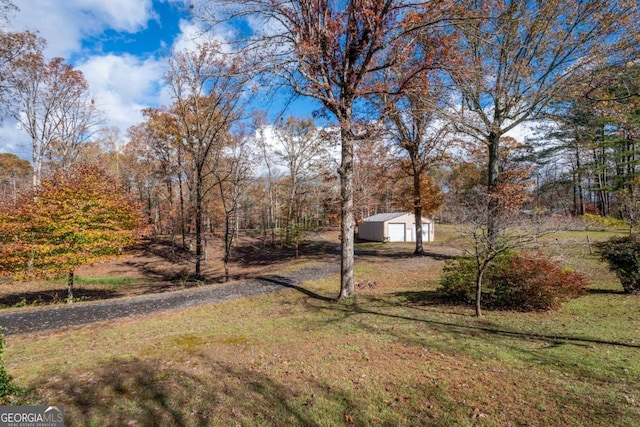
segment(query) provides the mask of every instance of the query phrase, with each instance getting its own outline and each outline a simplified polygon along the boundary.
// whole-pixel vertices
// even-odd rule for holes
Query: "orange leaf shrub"
[[[577,297],[586,292],[586,279],[582,275],[563,266],[543,256],[520,255],[510,251],[497,258],[485,273],[483,283],[482,303],[485,308],[494,309],[529,311],[543,311],[557,308],[568,299]],[[475,284],[477,268],[475,261],[472,257],[461,257],[447,264],[440,282],[439,294],[450,301],[472,305],[475,301]]]

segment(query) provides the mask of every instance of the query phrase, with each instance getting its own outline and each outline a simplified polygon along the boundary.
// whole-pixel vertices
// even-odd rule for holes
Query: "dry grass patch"
[[[221,283],[225,281],[222,257],[222,244],[220,238],[212,238],[208,243],[207,250],[208,258],[203,264],[202,274],[206,277],[205,282],[191,280],[195,267],[195,256],[193,252],[182,249],[177,243],[168,239],[156,238],[130,249],[128,253],[120,257],[77,268],[74,295],[76,303],[174,291],[192,287]],[[294,250],[262,244],[260,239],[244,235],[238,240],[230,266],[230,280],[236,280],[274,273],[283,274],[314,264],[326,254],[327,246],[331,244],[327,237],[321,236],[301,246],[300,250],[304,257],[296,258]],[[67,296],[65,277],[23,282],[0,278],[0,309],[31,307],[65,303]],[[331,231],[325,234],[330,237],[335,233]]]
[[[484,319],[475,319],[470,308],[441,305],[433,296],[446,251],[437,256],[411,257],[403,246],[380,245],[366,247],[379,252],[360,257],[357,262],[357,280],[377,283],[360,289],[354,301],[337,304],[319,298],[337,294],[338,276],[303,284],[306,294],[290,289],[273,294],[68,329],[60,332],[7,337],[6,360],[9,373],[40,402],[64,404],[69,425],[114,425],[370,426],[570,426],[589,425],[640,426],[640,341],[640,299],[609,292],[593,293],[565,305],[562,310],[551,313],[488,312]]]

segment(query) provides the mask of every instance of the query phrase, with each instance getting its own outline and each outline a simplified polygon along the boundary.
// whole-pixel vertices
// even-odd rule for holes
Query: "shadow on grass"
[[[341,319],[357,315],[364,314],[409,321],[429,325],[444,332],[477,336],[479,333],[523,339],[548,342],[554,345],[562,344],[568,342],[586,345],[593,344],[599,344],[630,348],[640,348],[640,344],[627,343],[618,341],[576,336],[557,334],[551,335],[487,327],[478,324],[474,325],[467,325],[459,323],[447,322],[432,319],[416,317],[380,311],[368,308],[363,304],[355,302],[351,304],[330,304],[314,307],[319,310],[329,310],[341,313]],[[393,295],[405,298],[406,303],[395,301],[391,302],[383,298],[378,298],[366,295],[367,305],[390,308],[400,306],[413,308],[417,305],[430,305],[434,306],[441,305],[448,305],[443,300],[439,299],[435,291],[421,291],[417,292],[401,292]]]
[[[61,303],[65,303],[67,296],[67,290],[62,288],[46,289],[41,291],[23,292],[5,295],[0,298],[0,308],[47,305]],[[85,301],[100,300],[116,298],[123,296],[119,291],[107,289],[89,289],[78,287],[74,287],[73,293],[75,301]]]
[[[149,280],[157,282],[178,282],[189,276],[190,269],[188,267],[184,267],[178,270],[171,269],[167,269],[166,266],[161,263],[153,261],[126,261],[125,265],[137,270],[143,274]]]
[[[293,289],[313,299],[319,300],[327,302],[335,302],[336,299],[320,295],[301,286],[294,284],[292,280],[288,278],[281,276],[263,276],[256,279],[268,283],[275,284],[287,288]]]
[[[195,256],[193,252],[174,245],[168,240],[153,240],[146,242],[146,246],[138,248],[148,253],[158,256],[161,260],[134,260],[126,262],[125,265],[140,271],[149,281],[183,283],[196,281],[194,277]],[[237,264],[241,269],[245,267],[266,267],[273,266],[297,259],[297,258],[314,259],[322,258],[328,255],[336,255],[336,245],[330,242],[312,240],[300,244],[297,257],[295,248],[280,247],[270,244],[264,246],[255,242],[245,242],[237,244],[233,249],[231,255],[231,262]],[[226,281],[223,271],[214,271],[208,270],[205,274],[205,283],[222,283]],[[240,273],[232,273],[228,280],[240,280],[250,278],[255,278],[255,273]],[[203,269],[207,269],[206,260],[203,264]],[[197,281],[202,283],[202,279]]]
[[[338,425],[348,417],[350,425],[363,427],[370,425],[363,407],[362,397],[340,388],[326,384],[316,377],[282,382],[269,373],[203,357],[189,358],[200,367],[197,374],[150,361],[139,360],[110,360],[92,372],[79,372],[76,377],[52,379],[33,385],[33,389],[46,393],[45,399],[52,399],[64,405],[66,426],[98,425],[103,426],[189,426],[212,425],[293,425],[303,426]],[[395,425],[391,422],[384,425]]]
[[[280,263],[296,259],[296,249],[291,247],[281,247],[277,245],[269,244],[265,245],[248,243],[236,246],[232,252],[232,260],[243,266],[266,266]],[[297,253],[298,257],[302,257],[312,259],[329,255],[334,255],[339,252],[337,245],[331,242],[314,240],[301,243],[298,248]]]
[[[164,268],[158,265],[154,262],[140,262],[128,261],[126,264],[142,273],[147,278],[147,282],[153,285],[148,287],[141,293],[157,293],[207,284],[217,284],[224,283],[228,280],[223,273],[212,274],[211,272],[204,274],[202,278],[196,278],[193,269],[185,267],[177,271]],[[229,275],[228,281],[242,280],[255,277],[255,273],[235,273]]]
[[[392,294],[395,297],[400,297],[405,301],[410,304],[421,305],[449,305],[449,301],[444,298],[440,296],[437,290],[426,290],[422,291],[413,291],[399,292]]]
[[[620,295],[627,295],[623,290],[605,289],[593,288],[589,288],[588,290],[588,294],[593,294],[597,295],[601,294]]]
[[[36,387],[51,390],[64,405],[67,425],[102,425],[106,426],[127,425],[187,425],[187,416],[198,424],[197,420],[204,422],[207,416],[207,409],[203,403],[198,406],[190,413],[185,413],[181,394],[190,389],[207,389],[198,379],[180,373],[181,384],[175,383],[171,377],[176,377],[179,373],[169,373],[158,370],[157,366],[140,360],[124,361],[115,360],[106,363],[97,371],[91,373],[88,377],[66,378],[60,382],[40,384]],[[207,396],[197,396],[203,398],[201,402],[208,401]]]
[[[416,254],[413,252],[413,248],[392,248],[388,250],[383,248],[379,249],[356,249],[354,253],[356,257],[366,258],[369,257],[375,257],[396,260],[401,260],[413,258],[430,258],[439,261],[444,261],[455,258],[457,256],[441,252],[431,251],[426,251],[421,254]]]
[[[167,261],[174,263],[186,263],[190,262],[192,254],[188,249],[181,246],[177,241],[173,241],[156,237],[156,238],[147,239],[132,248],[146,252],[145,253],[157,256]]]

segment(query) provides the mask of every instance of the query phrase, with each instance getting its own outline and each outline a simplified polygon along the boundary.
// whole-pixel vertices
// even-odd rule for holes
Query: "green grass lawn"
[[[104,276],[86,277],[79,276],[75,278],[75,285],[81,286],[82,285],[99,285],[111,288],[126,287],[136,283],[139,279],[127,277],[108,276]]]
[[[68,425],[146,425],[337,426],[640,426],[640,297],[621,294],[615,279],[584,245],[566,246],[556,254],[590,276],[592,292],[550,313],[486,312],[484,318],[474,318],[472,308],[442,305],[433,297],[443,261],[397,257],[403,246],[378,245],[383,254],[373,259],[362,258],[357,261],[357,280],[374,280],[377,286],[361,290],[353,301],[337,304],[293,290],[251,298],[74,328],[65,331],[7,337],[5,357],[8,370],[20,386],[31,391],[27,399],[65,406]],[[332,277],[304,284],[305,289],[320,296],[336,296],[339,278]]]

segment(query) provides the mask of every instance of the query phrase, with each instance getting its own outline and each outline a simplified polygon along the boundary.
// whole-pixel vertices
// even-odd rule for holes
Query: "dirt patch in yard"
[[[74,299],[81,301],[91,301],[165,292],[217,284],[225,282],[222,239],[213,236],[207,239],[206,258],[202,264],[203,281],[193,280],[195,269],[195,253],[190,247],[183,248],[178,241],[160,238],[147,239],[136,246],[128,249],[126,254],[120,257],[78,268],[75,273]],[[305,262],[321,259],[328,254],[336,254],[336,244],[328,239],[335,234],[331,229],[322,233],[311,233],[308,240],[298,248],[298,258],[294,248],[282,248],[251,236],[238,237],[229,266],[229,281],[237,280],[271,274],[281,269]],[[52,304],[64,302],[67,298],[66,277],[26,282],[3,280],[0,286],[0,308],[35,306]]]
[[[185,249],[177,239],[161,238],[148,239],[131,248],[121,257],[78,268],[75,274],[74,299],[78,301],[94,301],[181,290],[189,288],[225,283],[222,240],[215,236],[209,236],[205,249],[206,257],[201,267],[205,281],[193,281],[195,269],[195,255],[188,243]],[[326,229],[318,232],[309,233],[306,240],[298,249],[281,247],[259,237],[245,235],[238,237],[229,266],[230,281],[258,277],[292,269],[312,263],[334,260],[340,255],[339,231],[335,229]],[[394,263],[394,267],[389,269],[374,283],[358,283],[360,292],[377,293],[376,285],[398,280],[398,272],[402,272],[401,277],[422,274],[427,264],[433,264],[430,272],[438,275],[444,260],[457,254],[456,249],[440,246],[426,246],[426,256],[414,256],[412,244],[381,244],[364,243],[356,245],[356,264],[365,265],[369,264]],[[62,303],[67,299],[66,281],[64,277],[55,279],[29,282],[7,281],[0,286],[0,308],[28,307]]]

